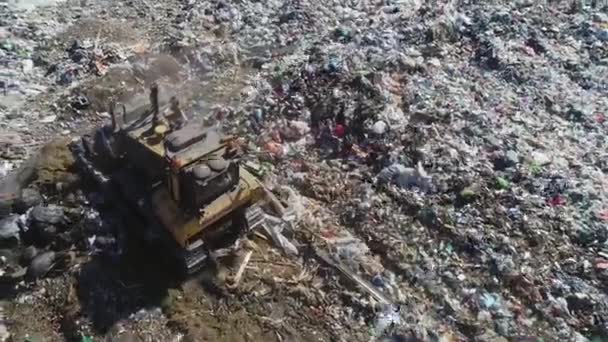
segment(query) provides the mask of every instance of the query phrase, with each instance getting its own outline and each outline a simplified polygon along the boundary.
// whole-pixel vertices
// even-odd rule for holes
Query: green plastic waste
[[[542,172],[542,168],[538,163],[532,162],[530,166],[530,170],[531,174],[536,176]]]
[[[12,51],[14,48],[15,47],[13,43],[8,40],[5,40],[0,43],[0,48],[1,48],[7,51]]]
[[[507,189],[510,187],[510,183],[509,181],[502,177],[497,177],[496,179],[497,185],[499,189]]]
[[[470,201],[474,199],[477,195],[477,194],[473,188],[469,187],[468,187],[464,189],[460,192],[460,194],[461,198],[466,201]]]

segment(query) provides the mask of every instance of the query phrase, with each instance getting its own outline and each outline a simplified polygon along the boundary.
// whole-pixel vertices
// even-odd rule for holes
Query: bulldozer
[[[269,192],[257,177],[241,164],[242,152],[236,142],[236,137],[223,135],[218,128],[205,126],[190,119],[182,112],[176,96],[160,99],[158,84],[153,84],[150,88],[149,100],[141,105],[112,103],[110,107],[111,122],[73,142],[71,148],[81,169],[115,197],[121,207],[131,214],[135,213],[142,221],[138,233],[147,241],[161,241],[176,259],[180,273],[191,275],[202,267],[212,251],[223,247],[248,231],[263,225],[265,215],[262,205],[268,204]]]

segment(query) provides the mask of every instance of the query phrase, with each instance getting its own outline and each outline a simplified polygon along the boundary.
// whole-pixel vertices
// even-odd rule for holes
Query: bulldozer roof
[[[205,156],[214,155],[223,155],[225,151],[226,143],[222,134],[213,127],[209,128],[193,122],[188,124],[182,128],[169,133],[161,139],[152,131],[152,116],[148,116],[139,122],[134,123],[126,131],[127,136],[132,139],[137,141],[151,150],[160,157],[169,157],[174,160],[178,160],[180,165],[184,166]]]
[[[217,132],[209,129],[203,130],[199,125],[188,125],[167,135],[165,139],[165,143],[169,151],[173,153],[176,153],[200,141],[205,140],[206,145],[211,146],[218,146],[220,143],[220,137]]]

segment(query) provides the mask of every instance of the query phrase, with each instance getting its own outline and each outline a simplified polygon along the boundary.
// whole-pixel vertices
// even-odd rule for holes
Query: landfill
[[[608,112],[608,5],[605,1],[325,0],[169,0],[165,1],[11,0],[0,2],[0,341],[577,341],[608,341]],[[161,253],[123,241],[129,225],[114,202],[82,178],[66,145],[86,132],[111,120],[109,102],[142,96],[153,82],[177,92],[184,112],[235,137],[246,152],[243,162],[288,209],[281,218],[267,216],[267,225],[240,238],[233,247],[218,252],[215,262],[188,281],[175,281]]]

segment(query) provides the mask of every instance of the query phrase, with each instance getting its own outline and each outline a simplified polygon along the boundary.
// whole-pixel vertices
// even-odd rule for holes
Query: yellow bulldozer
[[[241,153],[235,137],[221,135],[220,130],[189,120],[183,113],[175,96],[165,99],[159,99],[159,86],[152,85],[148,102],[135,99],[127,104],[113,103],[110,112],[112,122],[73,143],[72,149],[82,169],[104,187],[120,194],[121,200],[125,200],[127,209],[137,214],[143,221],[141,230],[144,236],[160,237],[175,253],[184,272],[191,274],[198,270],[209,257],[209,252],[225,245],[226,241],[233,241],[245,231],[262,225],[265,215],[261,205],[268,200],[270,194],[256,177],[240,163]]]

